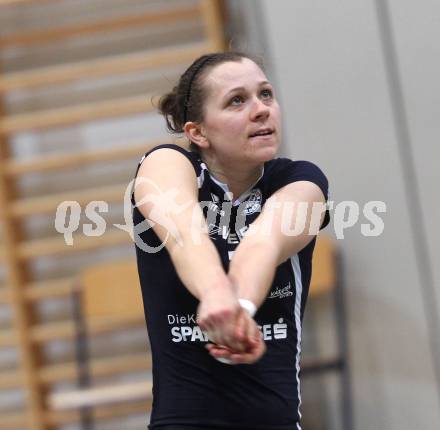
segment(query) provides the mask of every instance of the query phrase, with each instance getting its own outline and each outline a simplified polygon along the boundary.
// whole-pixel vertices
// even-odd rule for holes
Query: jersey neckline
[[[200,159],[209,175],[211,180],[219,186],[224,192],[225,199],[232,202],[232,206],[239,206],[249,195],[254,188],[262,178],[264,174],[265,169],[263,165],[261,174],[255,182],[245,191],[236,199],[232,200],[233,195],[228,186],[228,184],[223,182],[218,179],[211,173],[206,164]]]

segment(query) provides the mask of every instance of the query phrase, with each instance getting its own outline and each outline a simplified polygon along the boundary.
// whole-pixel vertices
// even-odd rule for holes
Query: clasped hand
[[[228,360],[232,364],[250,364],[259,360],[266,350],[266,347],[255,320],[251,317],[247,311],[240,306],[235,293],[232,288],[224,287],[223,288],[217,287],[209,290],[201,299],[198,311],[200,328],[208,333],[208,336],[213,343],[208,343],[206,347],[211,355],[216,358],[220,358]]]

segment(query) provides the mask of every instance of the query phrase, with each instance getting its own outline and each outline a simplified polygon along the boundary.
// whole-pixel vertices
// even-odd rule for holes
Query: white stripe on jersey
[[[205,163],[201,162],[200,164],[201,170],[200,175],[197,177],[198,189],[202,189],[201,188],[204,182],[205,176],[205,172],[209,172]]]
[[[295,298],[295,306],[294,310],[295,318],[295,322],[297,333],[296,360],[295,364],[296,366],[296,375],[298,391],[298,397],[299,401],[298,408],[298,415],[301,420],[302,416],[300,411],[301,403],[302,405],[299,374],[300,370],[301,341],[302,330],[301,323],[301,300],[303,287],[302,286],[301,268],[300,266],[298,253],[290,258],[295,280],[296,291]],[[297,430],[301,430],[300,424],[298,422],[297,426]]]

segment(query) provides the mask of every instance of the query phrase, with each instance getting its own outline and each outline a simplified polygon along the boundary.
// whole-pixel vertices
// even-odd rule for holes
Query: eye
[[[263,89],[261,92],[261,96],[265,99],[269,99],[273,97],[273,93],[271,89]]]
[[[229,103],[229,104],[234,105],[238,105],[244,101],[244,98],[241,96],[237,95],[233,97],[232,97]]]

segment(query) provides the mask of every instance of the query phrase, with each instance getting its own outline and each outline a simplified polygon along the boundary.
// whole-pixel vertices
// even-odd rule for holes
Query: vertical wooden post
[[[221,10],[220,4],[220,0],[200,0],[200,4],[201,12],[205,29],[205,33],[212,51],[223,51],[225,47],[225,41],[223,29],[222,15]]]
[[[37,374],[38,352],[32,343],[30,336],[30,330],[32,326],[32,308],[28,305],[23,290],[27,280],[26,268],[21,265],[17,252],[21,237],[20,226],[12,217],[9,211],[10,204],[16,195],[15,185],[7,176],[4,168],[5,164],[10,157],[10,152],[6,135],[0,135],[0,205],[2,209],[0,216],[3,222],[3,239],[4,261],[7,274],[7,283],[9,287],[10,304],[13,312],[13,321],[21,363],[21,369],[23,373],[24,389],[26,394],[27,410],[29,422],[28,428],[34,430],[47,430],[44,421],[44,411],[43,396],[39,386]],[[3,107],[0,103],[0,123],[4,114]]]

